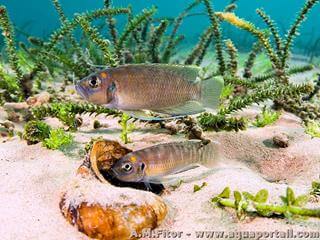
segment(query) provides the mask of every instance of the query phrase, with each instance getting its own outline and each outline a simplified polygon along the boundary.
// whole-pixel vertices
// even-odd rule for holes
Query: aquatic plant
[[[227,187],[217,196],[211,199],[211,201],[214,205],[224,207],[228,207],[232,208],[236,210],[237,216],[241,221],[248,215],[252,215],[252,214],[264,217],[282,217],[291,218],[294,216],[320,217],[320,209],[314,208],[316,209],[306,208],[305,206],[309,199],[308,195],[295,196],[294,191],[289,187],[287,188],[285,196],[281,196],[282,204],[271,204],[267,203],[269,192],[264,189],[260,190],[257,194],[254,195],[248,192],[244,192],[234,191],[233,193],[234,199],[231,199],[231,191],[229,187]]]
[[[312,121],[310,121],[306,123],[305,129],[306,133],[313,137],[315,137],[320,138],[320,122]]]
[[[256,119],[252,124],[257,127],[264,127],[272,124],[278,120],[281,114],[280,112],[272,111],[271,109],[267,109],[267,108],[265,105],[262,110],[262,113],[256,117]]]
[[[314,196],[320,196],[320,182],[318,181],[313,181],[312,184],[312,189],[310,194]]]
[[[123,112],[120,122],[121,129],[121,133],[120,137],[122,141],[126,144],[132,141],[130,139],[128,136],[135,128],[135,127],[134,123],[128,123],[128,122],[131,118],[130,116],[124,113]]]
[[[193,49],[189,54],[187,57],[187,58],[184,63],[187,65],[191,65],[194,64],[195,61],[198,66],[202,63],[202,62],[206,52],[213,39],[213,30],[211,26],[205,30],[201,36],[198,43],[197,43]]]
[[[49,125],[44,122],[40,121],[36,120],[38,121],[30,121],[24,126],[24,130],[22,134],[22,138],[27,141],[28,144],[35,144],[43,141],[50,136],[50,132],[51,128]]]
[[[220,131],[224,130],[227,131],[236,131],[245,130],[247,127],[247,119],[246,119],[242,117],[239,118],[235,117],[228,117],[221,115],[214,115],[210,113],[203,113],[205,114],[201,114],[198,118],[199,123],[202,128],[207,131],[209,130]]]
[[[275,43],[275,47],[272,46],[270,37],[262,30],[257,27],[252,23],[240,18],[233,13],[226,12],[218,13],[217,12],[217,16],[222,20],[226,21],[235,26],[241,29],[245,30],[249,32],[257,38],[267,54],[273,64],[273,68],[275,73],[278,80],[284,83],[288,83],[288,78],[286,74],[286,71],[288,67],[288,60],[290,52],[294,38],[297,34],[299,28],[301,24],[306,18],[309,12],[320,0],[307,0],[306,3],[297,17],[290,29],[289,29],[285,39],[281,38],[278,30],[275,24],[267,14],[263,10],[259,9],[257,11],[258,14],[266,24],[273,38]]]
[[[216,16],[214,11],[209,0],[203,0],[204,3],[206,8],[212,25],[214,37],[215,37],[215,47],[217,58],[217,60],[219,64],[219,74],[224,75],[225,73],[226,67],[223,53],[223,49],[222,36],[220,28],[220,25],[217,16]]]
[[[204,187],[208,185],[206,182],[203,182],[200,186],[195,184],[193,190],[194,193],[199,191],[203,189]]]
[[[200,1],[202,0],[195,0],[189,5],[188,5],[186,9],[174,19],[173,28],[171,33],[169,37],[167,45],[165,46],[165,50],[162,56],[162,62],[164,63],[168,63],[174,51],[175,46],[176,48],[176,43],[179,38],[176,38],[176,36],[180,27],[181,26],[184,19],[192,9],[202,2]]]
[[[76,130],[79,124],[78,123],[76,117],[77,114],[81,115],[86,113],[97,116],[97,115],[104,114],[108,116],[111,115],[116,116],[120,116],[122,113],[116,110],[109,109],[102,106],[98,106],[93,104],[87,103],[79,103],[69,102],[63,103],[55,102],[50,104],[32,108],[31,110],[31,114],[33,118],[40,120],[46,117],[53,117],[57,118],[62,122],[68,126],[72,130]]]
[[[61,128],[57,128],[59,129],[51,129],[50,132],[49,136],[43,140],[43,145],[49,149],[55,150],[58,149],[62,149],[69,145],[73,142],[73,136],[69,133],[65,132],[65,130]]]

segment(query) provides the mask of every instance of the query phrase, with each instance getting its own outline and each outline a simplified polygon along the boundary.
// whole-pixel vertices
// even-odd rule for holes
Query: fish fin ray
[[[172,175],[176,175],[181,173],[186,172],[193,169],[200,167],[200,165],[198,164],[193,164],[191,165],[190,165],[180,169],[177,171],[171,174]]]
[[[160,109],[155,111],[156,112],[164,114],[168,114],[172,116],[180,116],[191,115],[203,112],[204,111],[205,111],[204,107],[199,102],[195,101],[188,101],[187,103],[173,107]]]
[[[202,80],[201,83],[201,96],[200,100],[204,108],[210,112],[215,112],[215,110],[219,108],[220,102],[220,97],[222,90],[224,86],[224,82],[223,78],[218,76],[219,77],[214,77],[207,80]]]
[[[159,121],[166,120],[169,118],[156,117],[152,116],[144,111],[142,110],[132,110],[128,111],[122,111],[124,112],[130,116],[134,118],[135,118],[146,121]],[[171,117],[170,118],[171,120]]]

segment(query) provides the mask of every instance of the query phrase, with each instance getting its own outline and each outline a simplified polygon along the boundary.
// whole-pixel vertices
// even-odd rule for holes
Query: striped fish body
[[[187,141],[185,142],[176,142],[157,145],[130,153],[118,161],[112,168],[115,176],[120,180],[130,182],[136,182],[140,181],[157,183],[160,182],[162,177],[180,172],[188,169],[196,165],[203,165],[211,168],[219,157],[219,144],[214,142],[204,145],[199,141]]]

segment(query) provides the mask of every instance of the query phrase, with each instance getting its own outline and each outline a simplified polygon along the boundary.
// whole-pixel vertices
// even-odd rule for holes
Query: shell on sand
[[[102,168],[106,169],[111,166],[113,161],[115,161],[130,151],[116,142],[103,140],[94,143],[90,156],[78,170],[77,174],[66,187],[66,189],[63,193],[60,205],[61,212],[68,222],[77,227],[78,230],[95,239],[114,240],[135,239],[130,236],[134,233],[140,234],[144,229],[154,229],[162,222],[167,214],[167,207],[163,200],[158,196],[152,193],[128,188],[122,188],[116,187],[108,183],[98,171]]]

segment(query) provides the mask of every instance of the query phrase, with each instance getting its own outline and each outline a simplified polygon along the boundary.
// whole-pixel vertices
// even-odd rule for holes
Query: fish
[[[163,183],[166,176],[181,173],[202,165],[208,168],[212,168],[220,159],[220,143],[212,141],[205,145],[201,141],[195,140],[188,141],[167,143],[165,143],[156,145],[143,149],[132,152],[124,156],[114,163],[110,170],[110,174],[114,177],[123,182],[140,182],[158,184]]]
[[[150,118],[150,111],[163,116],[174,117],[197,114],[205,111],[214,112],[218,109],[220,101],[220,96],[224,83],[222,77],[216,77],[202,81],[199,76],[200,67],[192,66],[161,64],[130,64],[113,68],[109,68],[92,74],[74,84],[77,91],[83,98],[92,103],[96,104],[103,105],[109,108],[121,110],[139,118]]]

